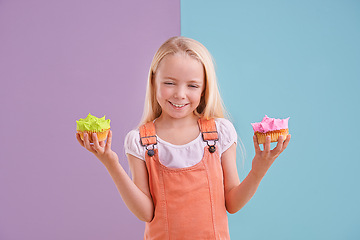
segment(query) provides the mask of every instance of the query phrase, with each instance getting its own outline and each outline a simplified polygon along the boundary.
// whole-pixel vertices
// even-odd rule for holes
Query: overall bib
[[[223,175],[221,163],[218,151],[215,146],[218,136],[214,119],[207,120],[203,119],[199,119],[198,123],[204,140],[208,145],[204,149],[204,156],[200,162],[193,166],[184,168],[168,168],[159,161],[158,150],[153,148],[156,143],[156,135],[154,122],[150,122],[140,127],[140,134],[142,145],[146,147],[145,159],[149,177],[149,186],[155,208],[153,221],[146,223],[144,238],[146,240],[185,240],[189,239],[193,240],[214,239],[219,240],[230,239],[229,235],[227,214],[225,206]],[[211,141],[214,145],[210,145]]]

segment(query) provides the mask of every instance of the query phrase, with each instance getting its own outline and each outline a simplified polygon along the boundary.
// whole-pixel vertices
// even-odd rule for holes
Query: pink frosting
[[[270,118],[269,117],[265,115],[265,116],[261,122],[259,123],[251,123],[252,126],[254,130],[254,132],[258,132],[265,133],[271,131],[285,129],[289,128],[288,127],[288,122],[289,118],[284,119],[280,119]]]

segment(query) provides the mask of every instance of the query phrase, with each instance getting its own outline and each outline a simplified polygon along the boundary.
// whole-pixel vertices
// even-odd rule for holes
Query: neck
[[[157,119],[155,123],[158,125],[161,125],[161,128],[177,128],[179,129],[197,124],[199,117],[193,114],[187,117],[178,119],[176,118],[171,118],[170,116],[166,116],[162,115]]]

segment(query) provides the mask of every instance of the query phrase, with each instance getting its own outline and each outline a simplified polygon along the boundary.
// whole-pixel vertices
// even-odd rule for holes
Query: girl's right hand
[[[82,140],[79,133],[76,134],[76,137],[81,146],[82,146],[92,153],[106,166],[108,166],[115,163],[118,163],[118,158],[117,154],[113,151],[111,149],[112,136],[112,132],[110,129],[107,139],[106,143],[103,141],[99,142],[95,133],[94,132],[92,137],[93,141],[93,145],[90,144],[89,138],[87,133],[84,134],[84,140]]]
[[[257,139],[257,136],[254,134],[253,138],[255,151],[255,156],[252,163],[252,171],[262,178],[266,173],[277,157],[285,150],[288,145],[291,138],[291,134],[287,135],[286,140],[284,140],[284,136],[280,135],[277,144],[275,148],[271,150],[271,140],[270,136],[266,136],[266,141],[263,145],[265,150],[261,150]]]

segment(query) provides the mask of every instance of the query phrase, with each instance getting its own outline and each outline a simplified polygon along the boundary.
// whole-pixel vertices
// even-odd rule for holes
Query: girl
[[[144,239],[230,239],[229,235],[227,213],[236,213],[250,200],[255,193],[262,179],[274,161],[287,146],[290,140],[290,135],[284,140],[281,136],[275,148],[270,150],[270,138],[267,138],[262,151],[255,136],[253,137],[255,152],[251,170],[245,179],[240,184],[236,164],[236,151],[237,135],[232,123],[224,118],[225,113],[217,86],[215,71],[211,56],[205,47],[197,41],[183,37],[173,37],[166,41],[155,54],[149,73],[143,118],[139,128],[128,133],[125,140],[125,149],[132,175],[132,181],[119,163],[117,154],[111,150],[112,136],[111,130],[106,142],[98,142],[94,133],[95,143],[90,145],[88,136],[84,135],[84,142],[76,135],[80,144],[95,155],[106,167],[114,181],[126,205],[138,218],[146,223]]]

